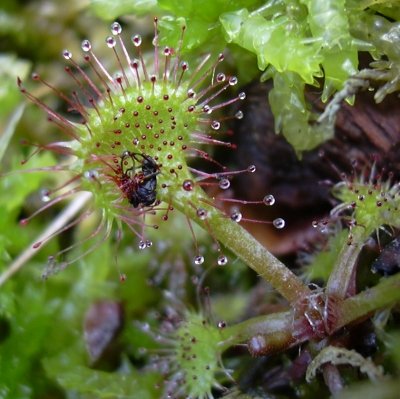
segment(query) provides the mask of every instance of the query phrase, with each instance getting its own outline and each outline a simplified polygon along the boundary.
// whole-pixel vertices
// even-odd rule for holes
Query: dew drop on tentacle
[[[142,41],[142,37],[140,35],[136,34],[137,35],[133,35],[131,39],[133,44],[134,44],[135,47],[139,47],[141,45]]]
[[[236,76],[233,76],[229,78],[229,85],[231,85],[232,86],[237,84],[238,82],[238,80]],[[240,93],[243,94],[245,93]]]
[[[235,212],[232,212],[230,216],[231,220],[233,220],[233,221],[238,223],[242,220],[242,216],[241,212],[237,211],[233,211]]]
[[[207,210],[206,210],[203,208],[199,208],[198,210],[197,208],[196,214],[199,218],[201,220],[205,220],[207,218],[208,214]]]
[[[184,181],[182,185],[183,189],[186,191],[192,191],[194,187],[194,182],[191,180],[184,180]]]
[[[224,266],[228,263],[228,259],[225,255],[221,255],[219,256],[218,256],[217,260],[217,264],[220,266]]]
[[[285,227],[285,220],[282,218],[277,218],[273,220],[273,226],[278,229],[281,229]]]
[[[256,171],[256,166],[254,165],[250,165],[249,167],[248,165],[247,171],[250,173],[255,173]]]
[[[209,114],[213,113],[212,112],[212,108],[208,105],[204,105],[202,109],[204,113]]]
[[[112,23],[111,27],[111,31],[113,35],[120,35],[122,31],[122,27],[121,26],[118,22],[113,22],[115,23]]]
[[[219,130],[221,125],[219,121],[213,121],[211,124],[211,128],[214,130]]]
[[[221,83],[225,81],[226,79],[226,75],[223,73],[218,73],[216,77],[216,81],[219,83]]]
[[[239,120],[243,118],[244,117],[244,113],[240,110],[235,113],[235,118]]]
[[[227,190],[230,186],[230,181],[227,179],[225,178],[220,180],[218,186],[219,184],[219,187],[223,190]]]
[[[72,53],[68,50],[63,50],[62,54],[63,56],[66,60],[70,60],[72,57]]]
[[[112,36],[108,36],[106,39],[106,43],[109,48],[114,48],[117,43],[113,37]]]
[[[204,257],[200,255],[196,255],[198,256],[195,256],[194,260],[194,264],[199,265],[203,264],[204,262]]]
[[[51,199],[50,195],[50,191],[47,189],[42,189],[40,193],[42,203],[43,202],[49,202]]]
[[[89,52],[91,49],[92,48],[91,43],[89,40],[86,39],[82,41],[81,46],[82,50],[85,52]]]
[[[271,206],[275,204],[275,197],[271,194],[266,195],[263,199],[263,203],[268,206]]]

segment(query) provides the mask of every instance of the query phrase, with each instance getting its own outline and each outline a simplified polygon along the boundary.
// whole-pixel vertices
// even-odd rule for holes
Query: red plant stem
[[[335,331],[346,325],[361,318],[366,316],[370,313],[384,307],[390,306],[400,300],[400,273],[395,275],[387,278],[382,278],[381,280],[376,286],[369,288],[354,296],[349,298],[338,304],[338,318],[335,327]]]
[[[280,337],[286,338],[286,342],[280,341],[276,341],[270,346],[265,354],[269,353],[281,348],[298,345],[302,342],[318,337],[313,336],[312,330],[308,329],[308,334],[303,334],[303,331],[297,331],[294,329],[304,326],[304,323],[294,322],[294,311],[286,311],[252,318],[238,324],[226,327],[221,333],[222,338],[220,344],[221,352],[232,346],[240,344],[248,341],[253,337],[259,335],[263,335],[272,337],[276,334],[280,334]],[[382,308],[393,305],[396,302],[400,301],[400,273],[391,277],[382,279],[375,287],[367,289],[357,295],[342,301],[337,304],[337,310],[338,318],[334,328],[331,332],[331,334],[350,323],[355,322]],[[296,340],[293,337],[302,337]]]

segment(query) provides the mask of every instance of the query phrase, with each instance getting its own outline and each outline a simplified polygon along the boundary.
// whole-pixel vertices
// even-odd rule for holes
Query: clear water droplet
[[[263,203],[268,206],[271,206],[275,204],[275,197],[271,194],[266,195],[263,199]]]
[[[89,180],[94,180],[98,179],[99,175],[98,171],[96,170],[89,170],[84,172],[84,177]]]
[[[113,35],[117,35],[121,34],[122,30],[122,28],[120,24],[117,22],[113,22],[115,23],[112,23],[111,27],[111,31]]]
[[[219,182],[219,187],[223,190],[225,190],[229,188],[230,186],[230,181],[227,179],[221,179]]]
[[[228,262],[228,258],[224,255],[220,255],[217,260],[217,264],[220,266],[225,266]]]
[[[238,98],[241,100],[247,99],[246,98],[246,94],[243,92],[242,92],[238,94]]]
[[[150,331],[150,324],[145,322],[143,323],[138,324],[140,328],[141,331],[146,332]]]
[[[203,107],[203,112],[207,114],[211,114],[212,112],[212,110],[210,106],[206,105],[204,106]]]
[[[249,167],[248,165],[247,171],[251,173],[257,172],[256,171],[256,166],[254,165],[250,165]]]
[[[145,243],[147,248],[151,247],[153,244],[154,243],[150,240],[146,240]]]
[[[312,226],[313,228],[317,228],[319,224],[318,221],[314,220],[313,222],[312,220]]]
[[[190,98],[194,98],[195,96],[195,91],[193,89],[189,89],[187,92],[188,97]]]
[[[196,213],[200,220],[205,220],[207,218],[208,214],[207,210],[206,210],[203,208],[198,208],[196,212]]]
[[[142,240],[139,242],[138,248],[139,246],[139,249],[143,250],[143,249],[147,248],[146,242]]]
[[[140,143],[139,139],[135,138],[136,139],[133,139],[132,143],[136,146]]]
[[[237,84],[238,82],[238,80],[236,76],[233,76],[229,78],[229,85],[231,85],[232,86]]]
[[[49,202],[51,199],[50,195],[50,191],[46,189],[41,190],[41,194],[40,192],[42,202]]]
[[[200,255],[197,255],[196,257],[195,255],[194,262],[196,265],[200,265],[204,263],[204,257]]]
[[[211,124],[211,128],[214,130],[219,130],[221,125],[219,121],[213,121]]]
[[[242,111],[240,110],[236,112],[235,117],[235,118],[240,120],[241,119],[242,119],[244,115]]]
[[[226,75],[223,73],[218,73],[216,77],[217,82],[224,82],[226,78]]]
[[[66,50],[64,50],[62,54],[65,59],[70,60],[72,57],[72,53],[70,51]]]
[[[109,36],[106,39],[106,43],[109,48],[111,48],[115,47],[116,43],[115,39],[113,37]]]
[[[183,189],[186,191],[192,191],[194,186],[194,184],[192,180],[185,180],[182,185]]]
[[[134,46],[139,47],[141,45],[142,41],[142,37],[139,35],[136,35],[132,36],[132,41],[134,45]]]
[[[277,218],[273,220],[273,224],[275,228],[280,229],[284,228],[285,226],[285,220],[281,218]]]
[[[241,212],[237,211],[233,211],[235,212],[232,212],[230,217],[233,221],[238,223],[242,220],[242,216]]]
[[[226,322],[224,321],[220,321],[217,323],[217,327],[221,329],[225,328],[226,326]]]
[[[88,40],[86,39],[82,41],[81,46],[82,50],[85,52],[89,52],[91,49],[91,42]]]

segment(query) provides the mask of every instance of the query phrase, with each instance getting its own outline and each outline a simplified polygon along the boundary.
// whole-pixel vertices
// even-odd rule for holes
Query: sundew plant
[[[399,118],[400,8],[396,1],[295,0],[177,1],[173,0],[62,2],[5,0],[0,7],[1,138],[0,216],[0,398],[228,398],[397,397],[400,360],[398,322],[400,250]]]

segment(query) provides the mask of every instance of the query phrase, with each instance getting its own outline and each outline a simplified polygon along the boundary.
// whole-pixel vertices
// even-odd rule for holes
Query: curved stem
[[[295,303],[310,294],[309,288],[303,283],[301,279],[297,276],[241,226],[213,205],[213,200],[202,189],[198,184],[189,192],[181,189],[182,185],[178,185],[173,197],[164,197],[161,189],[159,195],[163,201],[171,204],[188,218],[201,226],[211,234],[214,239],[230,250],[256,272],[285,298],[291,303]],[[181,170],[182,178],[190,180],[191,175],[189,171],[186,177]],[[200,217],[197,212],[203,209],[206,216]]]
[[[291,303],[297,302],[300,299],[310,294],[308,287],[289,269],[279,260],[274,256],[240,225],[226,218],[210,218],[209,223],[213,230],[214,235],[222,244],[228,248],[254,270],[265,280],[270,284],[283,296]]]
[[[243,322],[227,327],[221,331],[221,341],[219,345],[222,351],[223,351],[232,346],[240,344],[249,340],[253,337],[259,335],[266,335],[271,336],[278,333],[287,332],[286,336],[292,336],[291,332],[293,324],[293,313],[290,311],[286,311],[253,318],[247,320]]]
[[[307,325],[301,322],[296,322],[294,315],[294,311],[286,311],[252,318],[240,323],[227,327],[220,332],[221,336],[221,340],[219,346],[222,352],[232,346],[248,342],[254,337],[263,336],[263,341],[266,345],[264,354],[299,344],[315,337],[312,330],[307,329]],[[384,307],[394,305],[392,304],[400,300],[400,273],[391,277],[382,279],[381,282],[374,287],[364,291],[359,294],[338,303],[338,319],[334,329],[333,333],[348,324],[366,316],[372,312]]]
[[[400,301],[400,273],[387,278],[383,278],[377,285],[372,288],[367,289],[356,295],[345,300],[338,304],[338,319],[334,329],[337,330],[344,326],[365,316],[372,312],[384,307],[389,306],[398,301]]]
[[[354,231],[352,242],[354,243],[350,244],[345,240],[341,250],[337,257],[337,261],[334,267],[327,283],[327,294],[340,298],[345,298],[350,286],[352,280],[355,279],[355,272],[356,262],[363,246],[364,238],[362,228],[359,228]]]

